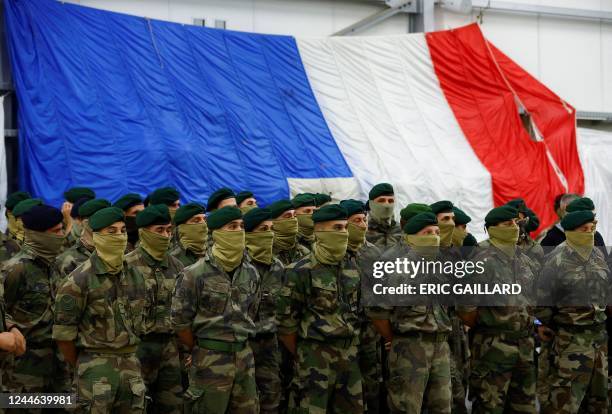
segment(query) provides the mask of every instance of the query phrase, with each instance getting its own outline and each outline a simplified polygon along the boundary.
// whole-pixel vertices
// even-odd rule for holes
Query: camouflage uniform
[[[176,259],[182,263],[183,267],[187,267],[190,266],[199,260],[201,256],[198,256],[190,250],[183,248],[179,241],[175,247],[171,249],[169,255]]]
[[[141,364],[142,376],[147,387],[147,393],[151,400],[153,411],[160,413],[180,413],[182,409],[182,393],[181,366],[176,336],[172,328],[171,315],[171,304],[176,278],[183,268],[179,261],[168,255],[160,262],[151,257],[141,246],[124,257],[130,273],[136,273],[145,280],[146,289],[144,331],[138,349],[137,355]]]
[[[296,393],[293,397],[296,407],[311,413],[324,413],[332,407],[335,412],[363,413],[362,388],[358,357],[358,346],[360,331],[359,305],[360,289],[360,278],[358,269],[350,262],[345,262],[338,266],[332,266],[319,263],[314,253],[287,267],[287,283],[282,289],[278,306],[279,334],[284,335],[297,334],[297,374],[295,380]]]
[[[538,265],[542,265],[545,259],[545,255],[543,247],[538,243],[534,241],[530,236],[525,239],[521,240],[518,245],[521,249],[523,253],[529,257],[532,261]]]
[[[297,243],[306,249],[310,252],[312,248],[312,245],[314,241],[314,235],[313,235],[309,237],[298,233],[297,238]]]
[[[176,333],[188,329],[193,332],[195,343],[192,353],[192,363],[189,388],[186,393],[186,412],[203,413],[222,413],[226,412],[253,413],[258,412],[258,404],[253,353],[246,339],[255,333],[254,312],[257,307],[257,297],[259,277],[254,267],[245,259],[229,276],[210,253],[184,270],[177,281],[172,303],[172,319]]]
[[[539,295],[558,305],[554,307],[543,307],[538,309],[537,315],[544,325],[554,330],[555,334],[551,348],[552,363],[548,380],[550,389],[548,399],[543,405],[543,413],[575,413],[580,412],[607,413],[609,402],[607,396],[608,358],[605,306],[609,297],[609,271],[603,255],[599,249],[594,248],[587,262],[564,242],[557,247],[546,259],[538,286]]]
[[[78,351],[76,370],[76,381],[78,396],[79,412],[125,412],[136,413],[145,411],[145,396],[146,388],[141,375],[140,362],[135,354],[143,331],[143,317],[145,309],[145,281],[138,272],[126,272],[126,264],[121,272],[115,275],[109,274],[97,254],[93,254],[88,260],[71,273],[59,289],[55,306],[55,323],[53,329],[53,339],[60,341],[74,341]]]
[[[283,266],[287,266],[295,262],[308,255],[309,255],[310,251],[305,247],[301,244],[296,242],[294,246],[288,250],[281,250],[275,247],[273,250],[273,256],[282,262]]]
[[[383,252],[387,249],[398,243],[402,238],[402,231],[398,223],[393,219],[388,223],[379,221],[370,216],[368,217],[368,229],[366,233],[366,240],[371,243],[380,248]]]
[[[491,306],[487,307],[463,306],[457,308],[462,312],[478,311],[477,325],[472,328],[472,356],[469,386],[473,413],[535,413],[536,373],[534,361],[535,345],[533,335],[534,313],[525,301],[506,306]],[[485,272],[480,276],[485,283],[507,283],[516,281],[522,285],[525,292],[534,287],[535,280],[530,259],[517,248],[512,259],[488,241],[481,242],[479,249],[471,260],[484,262]]]
[[[56,272],[55,278],[58,282],[66,279],[70,274],[73,271],[90,257],[94,249],[88,249],[79,238],[73,246],[59,255],[56,260],[55,265]]]
[[[0,263],[4,262],[8,260],[15,255],[21,250],[21,246],[19,242],[15,239],[10,236],[6,236],[1,240],[0,253]]]

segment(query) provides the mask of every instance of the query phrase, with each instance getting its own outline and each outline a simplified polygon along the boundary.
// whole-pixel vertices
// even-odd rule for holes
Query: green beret
[[[89,219],[89,225],[94,232],[100,231],[104,228],[109,226],[116,222],[124,222],[124,214],[122,210],[116,207],[107,207],[102,209],[95,212]]]
[[[582,197],[577,199],[576,199],[567,205],[566,210],[567,213],[578,211],[586,211],[584,210],[592,211],[596,209],[593,202],[590,198],[586,197]]]
[[[329,194],[319,193],[315,193],[314,196],[316,204],[316,206],[322,206],[327,203],[331,202],[332,200],[331,196]]]
[[[338,204],[330,204],[320,208],[313,213],[312,219],[316,223],[335,220],[348,220],[347,210]]]
[[[205,213],[205,208],[201,204],[195,203],[188,203],[178,208],[175,214],[174,219],[174,223],[177,225],[183,224],[191,218],[196,215]]]
[[[273,202],[273,203],[267,206],[270,212],[272,220],[277,218],[284,213],[289,210],[293,210],[294,207],[291,201],[284,199]]]
[[[235,197],[236,199],[236,203],[239,205],[246,199],[254,197],[254,195],[252,192],[248,191],[242,191],[238,193],[237,193]]]
[[[271,220],[271,211],[267,208],[254,208],[246,213],[243,217],[245,232],[251,232],[259,225],[264,221]]]
[[[529,219],[528,223],[524,229],[528,232],[532,232],[538,229],[540,223],[539,219],[533,210],[532,210],[528,208],[526,210],[526,214]]]
[[[485,226],[487,227],[496,225],[502,222],[518,218],[518,210],[512,206],[506,205],[502,205],[504,206],[494,208],[486,215],[485,220]]]
[[[313,207],[317,205],[315,197],[315,195],[311,193],[302,193],[297,195],[291,200],[294,208],[296,208],[308,206],[313,206]]]
[[[525,213],[527,208],[525,201],[521,198],[517,198],[512,200],[511,200],[506,204],[513,207],[522,213]]]
[[[220,202],[227,199],[236,197],[235,193],[231,189],[227,188],[221,188],[211,194],[208,200],[207,209],[208,212],[215,210]]]
[[[78,210],[78,215],[82,218],[87,218],[91,216],[99,210],[104,208],[111,207],[111,203],[105,199],[93,199],[87,201],[80,206]]]
[[[350,217],[356,214],[363,214],[366,212],[364,203],[358,200],[348,199],[349,200],[344,200],[340,202],[340,206],[344,208],[347,212],[347,216]]]
[[[431,211],[435,214],[443,213],[452,212],[454,207],[452,202],[447,200],[441,200],[443,201],[438,201],[434,203],[430,204]]]
[[[164,204],[153,204],[148,206],[144,209],[137,213],[135,221],[137,227],[139,228],[146,227],[152,225],[165,225],[171,223],[171,218],[169,212],[168,206]]]
[[[435,214],[431,212],[422,212],[424,213],[419,213],[410,218],[404,226],[403,231],[407,234],[416,234],[424,228],[431,225],[437,225],[438,222]]]
[[[586,223],[592,222],[595,220],[595,216],[593,212],[588,210],[583,210],[581,211],[577,211],[571,212],[566,214],[561,221],[561,225],[566,231],[573,230],[582,225]]]
[[[154,205],[159,204],[163,204],[167,206],[172,204],[180,199],[180,194],[175,188],[171,187],[163,187],[158,189],[157,189],[150,194],[148,198],[149,200],[149,204]]]
[[[207,220],[208,224],[208,228],[212,231],[220,228],[232,221],[242,218],[242,214],[240,209],[234,206],[227,206],[216,210],[209,214]]]
[[[33,199],[31,198],[19,202],[15,206],[12,212],[15,218],[20,217],[26,212],[29,211],[32,207],[36,206],[43,205],[43,201],[37,198]]]
[[[388,183],[380,183],[372,187],[372,188],[369,193],[369,200],[373,200],[378,197],[381,196],[385,195],[387,196],[394,195],[394,190],[392,185]]]
[[[473,247],[478,246],[478,243],[475,237],[470,233],[468,233],[464,239],[463,242],[463,247]]]
[[[136,193],[129,193],[124,195],[115,202],[112,206],[119,208],[124,211],[126,211],[135,205],[144,204],[142,199],[140,195]]]
[[[89,188],[83,187],[74,187],[64,192],[64,196],[67,201],[73,203],[82,198],[93,199],[96,197],[94,191]]]
[[[21,201],[26,200],[31,198],[30,194],[26,192],[21,191],[17,191],[10,194],[7,198],[5,204],[6,209],[9,210],[13,210],[16,205]]]
[[[432,212],[430,205],[419,203],[412,203],[403,208],[400,212],[400,218],[405,221],[407,221],[414,216],[420,213],[427,212]]]
[[[471,217],[467,215],[464,211],[456,207],[453,207],[453,211],[455,215],[454,221],[456,225],[463,225],[467,224],[472,221]]]

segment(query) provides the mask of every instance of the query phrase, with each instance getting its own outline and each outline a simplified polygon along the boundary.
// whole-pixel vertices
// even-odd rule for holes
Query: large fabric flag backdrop
[[[482,220],[489,208],[522,196],[541,218],[543,228],[556,220],[551,201],[561,192],[589,192],[577,149],[575,109],[535,79],[485,39],[477,25],[436,33],[377,37],[323,38],[297,38],[209,29],[130,16],[48,0],[6,0],[5,6],[12,65],[20,106],[20,180],[22,187],[57,205],[66,187],[90,184],[100,196],[113,200],[129,190],[144,194],[161,185],[176,185],[185,200],[206,201],[210,193],[220,186],[252,190],[263,204],[303,191],[329,192],[335,199],[365,196],[372,185],[385,181],[394,184],[400,204],[450,199],[476,219],[470,230],[482,237]],[[519,113],[530,115],[524,123]]]

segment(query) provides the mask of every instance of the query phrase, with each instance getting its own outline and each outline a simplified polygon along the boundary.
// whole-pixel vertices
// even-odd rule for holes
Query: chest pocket
[[[104,297],[91,298],[87,308],[92,326],[92,336],[96,337],[103,342],[111,342],[115,340],[116,336],[116,327],[115,312],[113,308],[113,303],[108,299]]]
[[[203,286],[200,299],[200,307],[206,312],[213,315],[220,315],[224,313],[229,297],[230,289],[229,285],[213,281],[207,281]]]
[[[20,310],[32,320],[44,317],[45,312],[50,311],[51,296],[51,289],[49,280],[45,280],[46,276],[36,276],[27,281],[27,289],[23,294],[19,301],[19,308],[16,313]],[[19,318],[17,314],[12,316]]]
[[[328,274],[323,275],[314,271],[311,275],[311,290],[309,299],[312,309],[321,313],[333,313],[339,308],[338,291],[338,287],[335,278],[330,278]]]

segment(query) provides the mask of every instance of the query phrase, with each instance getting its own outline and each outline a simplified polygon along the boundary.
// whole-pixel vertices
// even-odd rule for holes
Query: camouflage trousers
[[[451,412],[454,414],[467,414],[466,399],[466,393],[469,375],[469,343],[467,335],[464,329],[463,322],[453,313],[451,317],[452,325],[452,331],[449,340],[449,345],[451,353],[450,365],[451,383],[452,389]]]
[[[144,413],[146,405],[146,388],[141,375],[140,361],[134,353],[122,354],[79,352],[76,373],[78,404],[77,412],[88,413]]]
[[[298,340],[297,353],[297,367],[295,380],[295,395],[292,395],[292,402],[290,412],[299,413],[321,414],[328,413],[347,413],[358,414],[364,412],[361,376],[359,367],[357,339],[342,341],[330,341],[322,342],[307,340]]]
[[[411,413],[420,414],[424,408],[430,413],[443,414],[450,414],[451,408],[450,351],[446,335],[426,334],[418,334],[413,335],[394,336],[388,358],[389,371],[388,390],[388,404],[391,413]]]
[[[250,344],[253,351],[255,363],[255,376],[259,398],[260,408],[260,413],[278,413],[281,395],[280,362],[281,358],[277,334],[269,334],[250,339]]]
[[[185,413],[209,414],[224,413],[228,412],[234,414],[258,414],[259,406],[255,377],[255,366],[253,353],[248,343],[244,348],[236,352],[213,350],[195,346],[192,355],[192,365],[189,376],[190,384],[185,394]]]
[[[550,390],[548,401],[543,408],[542,413],[595,413],[602,414],[608,412],[607,384],[608,378],[607,356],[608,352],[606,335],[604,331],[575,332],[559,329],[555,336],[551,350],[553,354],[549,380]]]
[[[377,414],[381,412],[380,403],[380,390],[382,382],[382,372],[380,346],[380,335],[374,329],[372,323],[367,323],[362,326],[358,355],[360,371],[361,371],[365,412],[369,414]]]
[[[507,334],[493,334],[476,332],[472,341],[472,362],[469,386],[470,399],[473,403],[472,413],[535,413],[536,375],[536,370],[534,362],[534,339],[530,336],[520,338],[512,337]]]
[[[140,361],[142,376],[147,388],[147,395],[151,399],[147,412],[152,413],[181,413],[183,409],[181,366],[176,338],[171,334],[161,334],[144,336],[138,348],[137,355]]]
[[[279,409],[279,414],[287,414],[290,400],[292,394],[295,394],[295,390],[293,390],[294,382],[294,377],[295,363],[294,356],[289,352],[285,346],[279,343],[279,347],[281,355],[280,371],[281,387],[281,399]]]
[[[550,365],[552,341],[544,342],[543,340],[540,345],[540,351],[538,355],[537,366],[537,378],[536,391],[538,400],[541,405],[545,405],[549,398],[550,386],[550,382],[549,378],[550,374]]]

